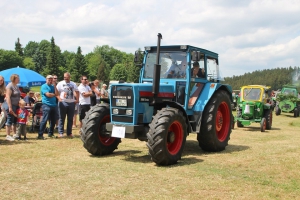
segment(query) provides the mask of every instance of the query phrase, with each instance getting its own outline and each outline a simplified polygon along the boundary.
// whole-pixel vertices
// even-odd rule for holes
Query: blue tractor
[[[231,108],[232,98],[232,91],[231,86],[220,83],[218,54],[207,50],[187,45],[160,46],[162,35],[158,34],[157,46],[145,47],[139,83],[116,83],[111,85],[109,98],[106,103],[96,105],[87,113],[81,129],[83,145],[91,154],[100,156],[110,154],[117,148],[122,138],[130,138],[146,141],[152,161],[159,165],[169,165],[177,163],[181,158],[188,133],[196,133],[199,145],[204,151],[215,152],[224,150],[228,143],[234,122]],[[137,51],[135,61],[139,60]]]

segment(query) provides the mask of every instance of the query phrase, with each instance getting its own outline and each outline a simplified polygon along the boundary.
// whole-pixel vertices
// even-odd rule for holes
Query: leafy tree
[[[23,60],[21,56],[15,51],[10,50],[6,50],[0,49],[0,71],[7,69],[12,68],[19,66],[23,66]]]
[[[23,60],[23,66],[28,69],[33,70],[34,70],[35,65],[32,58],[28,57],[25,57]]]
[[[110,70],[109,68],[102,57],[101,54],[92,52],[92,53],[87,54],[85,58],[87,62],[87,70],[89,73],[89,79],[93,80],[97,79],[102,80],[106,83],[109,79],[109,74]]]
[[[19,56],[23,56],[23,50],[22,46],[20,42],[20,40],[21,39],[17,38],[17,42],[15,42],[15,50],[18,54]]]
[[[26,46],[25,45],[24,52],[24,56],[29,57],[33,57],[33,56],[38,48],[39,47],[39,43],[37,42],[31,41],[30,40]]]
[[[121,80],[126,81],[127,79],[127,71],[125,66],[121,64],[116,64],[112,69],[110,73],[110,80],[116,80],[120,81]]]
[[[47,56],[49,51],[50,45],[51,45],[49,41],[45,40],[42,40],[39,44],[39,46],[36,51],[34,55],[33,56],[33,60],[35,64],[35,69],[33,70],[39,73],[45,75],[43,76],[48,75],[43,73],[44,69],[46,66],[47,60]]]
[[[102,45],[104,46],[97,46],[95,47],[93,52],[95,53],[99,53],[102,57],[110,69],[112,69],[113,66],[115,66],[115,64],[122,63],[123,56],[123,52],[107,45]]]

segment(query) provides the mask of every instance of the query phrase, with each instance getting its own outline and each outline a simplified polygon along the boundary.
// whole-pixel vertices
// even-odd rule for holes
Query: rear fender
[[[233,101],[232,98],[232,91],[231,87],[227,85],[223,85],[218,83],[207,83],[203,88],[203,90],[200,95],[200,96],[196,102],[193,108],[193,111],[198,111],[202,112],[205,108],[206,105],[216,91],[223,90],[227,93],[229,97],[231,102]],[[230,104],[229,106],[231,106]]]

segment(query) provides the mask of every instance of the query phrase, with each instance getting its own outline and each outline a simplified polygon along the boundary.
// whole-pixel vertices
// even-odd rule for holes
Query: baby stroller
[[[34,132],[35,128],[36,129],[38,130],[40,126],[40,123],[42,119],[43,114],[41,109],[42,103],[43,102],[37,102],[33,107],[32,112],[31,110],[32,116],[32,123],[31,127],[30,132]]]

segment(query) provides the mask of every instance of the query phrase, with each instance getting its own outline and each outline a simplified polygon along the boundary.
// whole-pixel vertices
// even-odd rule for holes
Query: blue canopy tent
[[[6,70],[0,71],[0,75],[4,77],[6,85],[10,82],[10,77],[12,74],[16,74],[19,75],[20,79],[20,81],[19,85],[23,86],[24,87],[29,86],[27,87],[40,86],[45,83],[46,83],[46,78],[38,73],[34,71],[24,68],[17,66],[19,67],[11,68]]]

